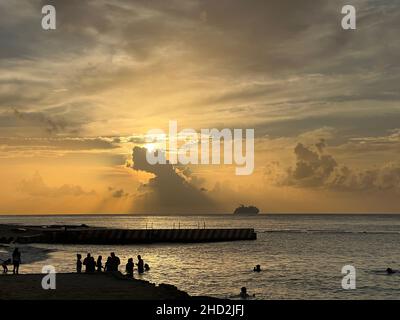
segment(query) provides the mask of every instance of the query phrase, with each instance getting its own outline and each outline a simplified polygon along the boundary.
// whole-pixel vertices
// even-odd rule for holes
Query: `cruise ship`
[[[259,213],[259,209],[257,207],[253,206],[245,206],[242,204],[234,210],[234,214],[241,215],[256,215]]]

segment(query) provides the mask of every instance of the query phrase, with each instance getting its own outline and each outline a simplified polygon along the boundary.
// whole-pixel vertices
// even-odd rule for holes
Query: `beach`
[[[15,275],[9,274],[0,276],[0,300],[151,300],[163,300],[167,299],[178,300],[191,298],[187,293],[178,289],[174,286],[166,284],[162,284],[156,285],[147,281],[126,278],[120,273],[111,274],[107,273],[82,274],[72,273],[61,273],[56,275],[56,289],[43,289],[41,284],[43,278],[47,274],[23,274]]]

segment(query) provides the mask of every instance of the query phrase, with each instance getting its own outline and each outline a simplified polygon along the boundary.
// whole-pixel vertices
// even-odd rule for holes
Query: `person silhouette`
[[[133,278],[133,274],[134,266],[133,259],[131,258],[129,258],[127,263],[126,266],[126,272],[128,277]]]
[[[150,269],[149,265],[146,263],[144,265],[144,269],[145,271],[149,271]]]
[[[247,292],[247,288],[246,287],[242,287],[240,293],[241,294],[239,294],[242,299],[247,299],[249,296]]]
[[[107,259],[106,263],[105,264],[105,272],[110,272],[111,270],[111,259],[110,255]]]
[[[8,260],[4,260],[2,263],[3,271],[3,273],[8,273],[8,264],[11,264],[11,259],[6,259]]]
[[[90,257],[89,262],[89,269],[90,273],[94,273],[96,269],[96,262],[94,258],[95,257]]]
[[[21,261],[21,254],[18,248],[15,248],[12,255],[13,269],[13,274],[19,274],[19,268]]]
[[[97,272],[102,272],[102,267],[103,269],[102,262],[102,256],[100,255],[99,254],[96,265],[97,267]]]
[[[111,252],[110,257],[111,255],[110,264],[111,270],[109,271],[118,271],[118,267],[120,264],[120,260],[118,256],[116,256],[114,252]]]
[[[253,270],[255,272],[261,272],[261,268],[260,265],[256,265]]]
[[[138,255],[137,258],[138,258],[138,262],[137,264],[138,268],[138,272],[139,274],[143,274],[144,272],[144,262],[142,258],[141,259],[141,255]]]
[[[92,255],[89,253],[88,253],[86,258],[84,259],[83,264],[84,266],[85,264],[85,273],[90,273],[94,272],[94,258],[90,256]]]
[[[77,254],[77,255],[76,267],[77,273],[81,273],[82,269],[82,263],[81,258],[82,258],[81,254]]]
[[[396,272],[397,271],[395,271],[391,268],[387,268],[386,270],[387,274],[392,274]]]

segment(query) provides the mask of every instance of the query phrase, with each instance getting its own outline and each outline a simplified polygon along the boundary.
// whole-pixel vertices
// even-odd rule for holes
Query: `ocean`
[[[81,253],[84,257],[88,251],[96,257],[102,255],[104,261],[112,250],[120,257],[122,263],[119,270],[123,271],[128,258],[140,254],[152,269],[139,278],[159,284],[164,283],[172,284],[192,295],[202,295],[233,299],[237,298],[241,287],[245,286],[250,294],[255,294],[254,299],[398,299],[400,295],[400,273],[391,275],[385,273],[386,268],[400,269],[400,215],[324,215],[260,215],[252,217],[241,217],[226,215],[182,216],[115,216],[111,215],[61,216],[0,216],[0,224],[13,223],[32,225],[49,224],[86,224],[92,226],[127,228],[168,228],[227,227],[255,228],[258,240],[214,243],[180,244],[101,245],[49,245],[45,244],[19,245],[22,255],[22,264],[20,269],[22,273],[40,273],[43,265],[53,265],[57,272],[75,272],[76,253]],[[356,290],[342,290],[342,268],[346,265],[353,265],[356,270]],[[6,258],[13,247],[0,246],[0,259]],[[259,263],[262,269],[260,273],[253,272],[253,267]]]

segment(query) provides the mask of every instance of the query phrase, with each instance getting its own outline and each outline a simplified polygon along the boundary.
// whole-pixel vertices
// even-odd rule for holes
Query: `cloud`
[[[62,138],[0,138],[0,145],[12,147],[29,148],[35,148],[62,150],[104,150],[117,148],[119,146],[115,142],[105,138],[68,138],[70,137]]]
[[[187,213],[215,208],[215,204],[208,196],[204,189],[199,189],[193,185],[188,177],[192,175],[187,172],[183,174],[175,167],[171,164],[158,164],[152,165],[147,162],[146,157],[146,149],[137,146],[133,148],[132,159],[133,163],[131,168],[137,171],[144,171],[154,175],[146,184],[142,184],[139,190],[143,193],[140,200],[142,206],[149,211],[154,210],[168,212],[187,212]]]
[[[59,156],[78,167],[97,163],[115,166],[124,161],[123,151],[129,156],[131,145],[125,144],[127,139],[136,144],[143,144],[144,133],[150,128],[166,126],[169,119],[177,119],[182,127],[199,128],[254,128],[259,146],[263,136],[269,136],[274,154],[256,148],[256,157],[261,161],[278,160],[285,169],[294,141],[300,141],[295,154],[297,161],[289,175],[285,170],[286,183],[293,186],[345,190],[377,189],[395,185],[396,165],[381,165],[398,156],[398,145],[380,138],[387,130],[398,128],[399,121],[400,43],[398,32],[400,25],[400,5],[394,0],[352,0],[357,9],[357,31],[346,31],[340,29],[341,7],[347,1],[283,0],[255,0],[250,3],[242,0],[159,0],[143,1],[121,0],[44,0],[38,1],[21,0],[17,1],[0,1],[0,12],[7,12],[0,21],[0,159],[18,165],[35,155],[37,164],[48,154]],[[137,154],[137,169],[139,177],[153,175],[141,188],[140,205],[159,211],[162,205],[169,210],[190,208],[190,201],[199,206],[214,207],[209,198],[215,198],[212,191],[205,192],[205,176],[210,190],[210,180],[217,180],[216,170],[200,168],[195,174],[184,168],[169,165],[152,168],[141,162]],[[57,29],[50,32],[43,31],[40,25],[41,6],[45,4],[54,4],[57,10]],[[336,150],[332,156],[323,142],[308,146],[319,138],[324,138]],[[303,134],[329,126],[319,135],[310,134],[306,139]],[[117,190],[131,190],[125,185],[107,181],[107,185],[119,185]],[[368,163],[378,163],[380,167],[364,170]],[[244,186],[243,180],[238,179],[231,187]],[[271,164],[267,169],[273,173],[276,165]],[[106,137],[122,137],[113,141]]]
[[[389,191],[400,192],[400,164],[387,164],[380,167],[362,171],[355,171],[345,166],[336,171],[329,182],[328,187],[340,191]]]
[[[334,170],[337,166],[337,162],[332,156],[323,154],[323,149],[325,145],[324,139],[322,140],[315,145],[316,151],[314,151],[309,147],[304,146],[302,143],[298,143],[294,150],[296,157],[296,165],[294,169],[288,169],[288,183],[303,186],[320,186],[325,184]]]
[[[117,198],[121,198],[130,196],[129,195],[129,193],[127,193],[122,189],[116,189],[112,187],[108,187],[108,191],[111,192],[112,196],[112,197]]]
[[[77,136],[86,122],[85,117],[77,112],[70,112],[67,105],[64,107],[56,107],[40,111],[21,111],[16,109],[0,112],[0,132],[2,136],[9,136],[13,137],[17,136],[34,137],[38,137],[62,135],[68,135]]]
[[[75,197],[84,196],[91,196],[96,194],[94,190],[88,192],[83,190],[81,186],[65,184],[59,187],[51,187],[46,184],[39,173],[37,171],[32,178],[22,180],[19,185],[17,191],[27,194],[34,197],[60,197],[71,196]]]
[[[67,124],[64,119],[60,119],[56,120],[49,117],[42,113],[33,113],[21,112],[16,109],[14,109],[14,113],[16,117],[20,120],[25,121],[31,124],[38,124],[43,126],[46,131],[50,134],[57,133],[65,131]]]
[[[340,191],[389,191],[400,192],[400,163],[390,163],[369,169],[354,169],[344,165],[340,165],[332,155],[325,154],[324,150],[326,146],[325,140],[321,140],[312,146],[305,146],[301,143],[297,144],[294,150],[296,158],[296,164],[294,168],[289,168],[286,175],[281,182],[282,185],[289,185],[298,187],[313,188],[322,188]]]
[[[340,8],[346,1],[328,1],[254,0],[251,5],[241,0],[201,0],[173,1],[138,1],[118,0],[111,2],[102,0],[70,1],[55,0],[31,2],[22,0],[2,2],[0,10],[9,14],[0,21],[0,40],[2,47],[0,54],[0,108],[16,107],[20,111],[29,108],[31,112],[68,102],[73,104],[64,119],[68,128],[71,121],[84,120],[81,126],[100,126],[99,130],[115,130],[115,122],[125,122],[124,134],[130,132],[132,120],[149,119],[142,114],[166,114],[166,118],[187,113],[189,107],[193,122],[213,122],[220,118],[229,123],[240,124],[238,120],[245,116],[249,125],[272,130],[270,134],[287,135],[313,129],[317,122],[330,126],[343,121],[343,127],[355,119],[354,129],[367,131],[372,121],[363,121],[363,114],[347,112],[350,102],[352,110],[366,101],[374,104],[372,118],[381,122],[377,130],[384,126],[389,111],[399,114],[395,105],[400,99],[396,85],[399,81],[399,41],[396,31],[399,27],[400,7],[395,1],[375,1],[353,0],[357,9],[358,25],[356,32],[346,32],[340,28]],[[58,28],[53,32],[42,32],[39,18],[41,5],[54,4],[57,10]],[[65,126],[62,120],[46,113],[45,128],[52,132],[61,132]],[[83,101],[92,101],[93,106],[82,111]],[[134,113],[127,101],[137,100]],[[213,112],[213,118],[203,118],[207,111]]]

